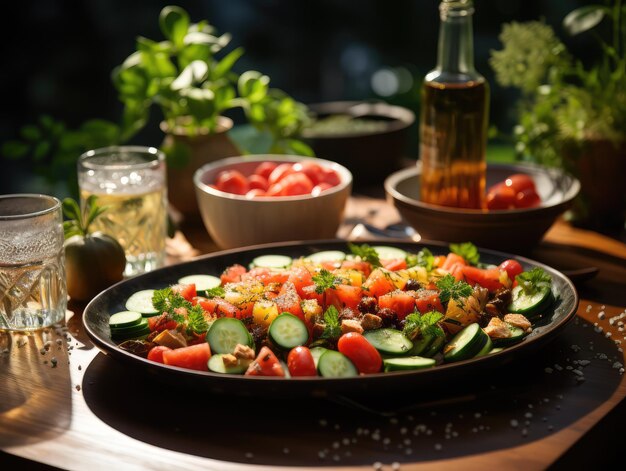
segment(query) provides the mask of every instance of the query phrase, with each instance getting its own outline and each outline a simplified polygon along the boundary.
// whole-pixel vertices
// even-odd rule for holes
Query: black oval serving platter
[[[158,289],[174,284],[183,276],[202,273],[219,276],[227,266],[237,263],[247,266],[256,256],[267,254],[282,254],[293,257],[305,256],[323,250],[348,250],[346,241],[330,240],[270,244],[214,253],[191,261],[170,266],[123,281],[102,292],[88,304],[84,311],[83,320],[87,333],[100,350],[111,357],[160,380],[209,392],[245,395],[271,394],[276,395],[301,394],[319,396],[338,394],[378,394],[390,391],[428,388],[439,383],[454,381],[473,373],[487,369],[499,368],[541,348],[557,334],[575,314],[578,306],[578,295],[571,281],[561,273],[547,266],[525,258],[500,252],[480,249],[481,262],[497,264],[508,258],[515,258],[527,269],[538,266],[547,271],[553,278],[553,292],[556,298],[553,308],[521,343],[509,347],[498,353],[455,363],[439,365],[429,369],[389,373],[381,373],[349,378],[286,378],[227,375],[189,370],[155,363],[122,350],[111,339],[108,321],[111,314],[124,310],[125,301],[132,293],[145,289]],[[435,255],[448,253],[448,245],[440,242],[413,243],[386,239],[367,242],[372,245],[392,245],[410,252],[416,252],[427,246]]]

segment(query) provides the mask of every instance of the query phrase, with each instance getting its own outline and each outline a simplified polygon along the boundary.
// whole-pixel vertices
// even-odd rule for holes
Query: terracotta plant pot
[[[622,229],[624,224],[626,207],[626,142],[622,142],[618,147],[608,140],[589,140],[583,144],[582,148],[565,148],[564,153],[564,162],[571,172],[579,178],[581,185],[581,194],[573,209],[574,223],[598,230],[618,231]]]
[[[167,134],[162,144],[162,150],[166,153],[168,166],[167,170],[168,198],[171,205],[188,221],[201,221],[197,203],[193,181],[193,176],[196,170],[206,164],[226,157],[239,156],[241,152],[230,139],[227,133],[233,126],[233,122],[228,118],[220,117],[217,130],[213,132],[199,130],[198,134],[192,136],[187,133],[183,127],[170,128],[165,121],[161,123],[161,130]]]

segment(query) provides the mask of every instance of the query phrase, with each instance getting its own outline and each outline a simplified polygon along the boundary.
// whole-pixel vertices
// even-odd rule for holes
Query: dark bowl
[[[388,122],[384,129],[374,131],[339,134],[338,133],[317,135],[305,130],[302,137],[313,149],[318,157],[334,161],[346,167],[353,173],[355,185],[360,186],[373,183],[382,183],[385,177],[401,167],[402,159],[405,155],[409,128],[415,121],[415,114],[409,109],[384,103],[374,103],[347,101],[313,104],[308,108],[319,118],[340,114],[366,119],[378,120]]]
[[[410,225],[425,239],[455,242],[471,241],[478,246],[521,253],[527,251],[537,244],[559,216],[571,206],[580,189],[580,184],[577,179],[561,170],[526,164],[489,164],[487,170],[487,187],[502,181],[510,175],[516,173],[525,173],[533,178],[542,201],[541,206],[525,209],[503,210],[492,211],[463,209],[427,204],[420,201],[420,175],[421,169],[419,164],[397,172],[388,177],[384,183],[388,201],[396,207],[406,222]]]

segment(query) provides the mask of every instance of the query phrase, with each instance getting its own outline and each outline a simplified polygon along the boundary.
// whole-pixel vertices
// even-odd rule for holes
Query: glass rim
[[[148,146],[110,146],[90,150],[84,153],[79,157],[78,162],[79,167],[90,170],[115,169],[119,170],[130,169],[146,169],[155,168],[165,161],[165,154],[160,150],[154,147]],[[137,163],[95,163],[89,160],[94,157],[105,156],[106,154],[119,153],[120,151],[137,154],[149,155],[153,156],[153,159],[145,162]]]
[[[41,216],[55,212],[60,210],[62,203],[57,197],[42,194],[30,193],[24,193],[22,194],[10,194],[0,195],[0,200],[4,200],[20,198],[26,198],[42,200],[46,200],[52,203],[51,207],[40,210],[29,212],[25,212],[21,214],[14,214],[8,215],[0,214],[0,221],[17,220],[40,217]]]

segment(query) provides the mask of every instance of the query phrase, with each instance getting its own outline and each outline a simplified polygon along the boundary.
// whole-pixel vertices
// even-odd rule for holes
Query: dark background
[[[282,89],[304,103],[344,99],[381,99],[419,111],[419,82],[435,64],[438,32],[438,0],[197,0],[177,3],[189,12],[192,23],[206,18],[221,33],[230,32],[234,38],[226,51],[241,45],[247,51],[234,68],[238,73],[253,68],[271,76],[271,86]],[[4,3],[0,103],[0,142],[18,137],[20,127],[36,120],[40,114],[48,114],[73,127],[90,118],[119,119],[121,110],[109,73],[135,49],[135,38],[139,35],[156,40],[162,40],[157,18],[162,7],[173,2],[154,0],[98,0],[82,1],[60,0],[14,0]],[[560,22],[569,11],[587,2],[568,0],[475,0],[474,30],[476,67],[492,85],[491,124],[507,134],[514,123],[516,93],[496,86],[488,60],[490,50],[500,48],[498,36],[503,22],[545,19],[574,53],[591,59],[595,50],[590,34],[573,40],[565,37]],[[30,169],[27,162],[8,162],[3,158],[5,171],[0,174],[1,194],[29,189],[27,182]],[[160,118],[156,109],[147,128],[133,139],[133,143],[158,146],[163,138],[157,126]],[[376,71],[391,69],[400,79],[394,92],[393,80],[383,88],[372,86]],[[409,156],[418,157],[414,142],[407,151]],[[52,188],[53,193],[63,192],[61,188]]]

